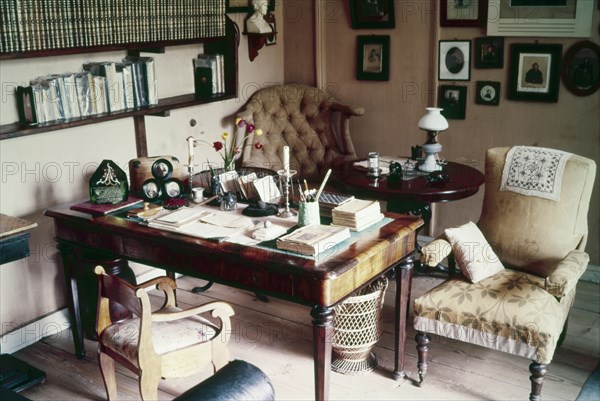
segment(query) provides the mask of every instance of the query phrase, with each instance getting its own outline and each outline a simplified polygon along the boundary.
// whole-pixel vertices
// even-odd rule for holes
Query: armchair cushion
[[[543,364],[550,363],[576,291],[569,292],[560,300],[545,290],[543,278],[517,271],[505,269],[493,276],[474,284],[460,276],[446,281],[415,300],[414,309],[415,313],[414,326],[417,331],[429,332],[529,358]]]
[[[217,332],[210,322],[198,316],[192,316],[187,318],[165,322],[152,322],[152,340],[156,353],[159,355],[202,342],[208,342],[215,336]],[[138,365],[138,345],[140,325],[140,318],[131,318],[114,324],[106,328],[101,334],[101,340],[104,346],[127,358],[132,363],[136,366]],[[179,311],[182,309],[170,307],[170,311]],[[164,309],[159,312],[165,312]]]
[[[445,234],[451,246],[458,266],[461,271],[472,283],[476,283],[497,273],[505,269],[504,267],[479,229],[472,221],[459,227],[446,229]]]

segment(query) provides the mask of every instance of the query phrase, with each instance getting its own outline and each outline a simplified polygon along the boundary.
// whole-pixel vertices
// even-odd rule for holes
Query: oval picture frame
[[[593,42],[586,40],[574,44],[564,54],[561,74],[562,80],[566,88],[572,93],[578,96],[587,96],[596,92],[600,87],[600,46]]]

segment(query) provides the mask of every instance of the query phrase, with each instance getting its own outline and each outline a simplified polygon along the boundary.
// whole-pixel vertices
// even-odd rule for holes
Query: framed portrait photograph
[[[487,31],[487,36],[524,36],[529,37],[533,36],[548,37],[590,37],[591,33],[594,1],[590,0],[488,0]]]
[[[441,0],[440,5],[440,25],[444,27],[450,27],[454,26],[459,27],[479,27],[485,25],[487,9],[487,0]]]
[[[390,29],[395,27],[394,0],[350,0],[351,25],[353,29]]]
[[[438,80],[467,81],[470,79],[471,40],[452,40],[448,41],[442,40],[439,44],[438,75]]]
[[[578,96],[587,96],[592,94],[600,88],[600,46],[593,42],[587,40],[573,44],[565,53],[563,60],[561,77],[565,86],[569,91]]]
[[[390,35],[366,35],[357,37],[357,80],[368,80],[385,81],[389,80],[389,67]]]
[[[486,68],[503,68],[504,64],[504,37],[481,37],[475,39],[475,68],[485,69]]]
[[[458,85],[440,85],[438,92],[438,107],[443,109],[440,113],[447,119],[465,119],[466,115],[466,109],[467,87]]]
[[[494,81],[477,81],[476,84],[475,102],[476,104],[496,106],[499,105],[500,95],[500,82]]]
[[[511,58],[509,76],[509,83],[508,98],[514,100],[525,100],[547,102],[557,102],[558,98],[562,45],[558,44],[513,44],[511,47]]]

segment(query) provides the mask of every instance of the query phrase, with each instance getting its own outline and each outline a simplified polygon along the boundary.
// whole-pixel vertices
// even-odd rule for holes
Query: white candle
[[[284,146],[283,149],[283,164],[285,173],[288,174],[289,172],[290,167],[289,150],[289,146]]]
[[[193,136],[191,136],[187,138],[188,146],[188,165],[189,167],[193,167],[194,163],[194,142],[195,140]]]

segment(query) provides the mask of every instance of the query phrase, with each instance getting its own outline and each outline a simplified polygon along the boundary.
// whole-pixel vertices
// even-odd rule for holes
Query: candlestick
[[[195,140],[193,136],[190,136],[186,139],[188,143],[188,166],[193,166],[194,164],[194,144]]]
[[[288,175],[290,167],[289,150],[289,146],[284,146],[283,149],[283,164],[284,170]]]
[[[279,176],[280,183],[282,183],[283,190],[284,194],[285,208],[283,211],[279,212],[277,216],[285,218],[294,216],[297,214],[290,209],[290,191],[292,176],[298,173],[294,170],[290,170],[280,170],[277,172]]]

